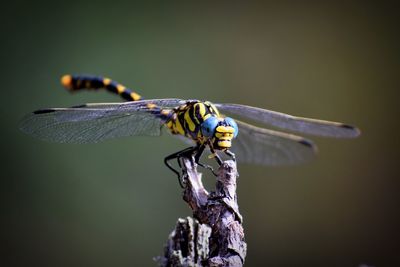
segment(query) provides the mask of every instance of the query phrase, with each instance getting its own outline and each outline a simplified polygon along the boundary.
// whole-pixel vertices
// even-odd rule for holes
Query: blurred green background
[[[43,107],[66,107],[87,102],[114,102],[120,99],[105,92],[87,92],[70,95],[59,84],[60,75],[67,73],[87,73],[108,76],[136,90],[146,98],[176,97],[248,104],[297,115],[347,122],[359,126],[363,132],[360,138],[353,140],[341,140],[310,137],[319,145],[319,157],[311,163],[299,166],[270,168],[239,165],[238,195],[248,246],[247,266],[357,266],[364,264],[375,266],[399,266],[399,160],[398,114],[400,62],[399,52],[398,9],[396,5],[379,1],[375,3],[295,3],[265,2],[256,4],[218,3],[153,2],[148,4],[122,3],[115,1],[86,3],[70,2],[66,3],[14,1],[2,6],[1,27],[1,62],[2,66],[1,113],[2,137],[1,220],[2,266],[155,266],[152,257],[162,254],[164,244],[178,217],[191,215],[190,208],[181,200],[181,191],[174,176],[162,163],[163,157],[186,146],[170,136],[128,138],[88,145],[53,144],[39,141],[18,131],[18,121],[26,113]],[[207,185],[212,185],[213,177],[207,174]]]

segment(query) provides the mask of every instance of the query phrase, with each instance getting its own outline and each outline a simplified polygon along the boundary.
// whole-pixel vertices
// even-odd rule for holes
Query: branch
[[[157,258],[161,266],[242,266],[246,255],[247,246],[244,240],[244,234],[242,224],[242,218],[238,208],[236,193],[236,180],[237,174],[236,163],[231,160],[225,161],[218,170],[218,174],[215,191],[210,193],[204,188],[201,178],[201,174],[197,172],[197,165],[193,159],[182,158],[183,172],[185,179],[185,186],[183,194],[183,198],[189,205],[193,211],[193,219],[189,217],[185,219],[179,219],[174,230],[170,235],[166,246],[164,256]]]

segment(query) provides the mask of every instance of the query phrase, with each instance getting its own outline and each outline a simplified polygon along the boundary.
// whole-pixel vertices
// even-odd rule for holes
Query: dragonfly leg
[[[216,177],[217,175],[218,174],[214,171],[213,167],[207,164],[204,164],[200,162],[197,162],[198,165],[204,168],[210,170]]]
[[[225,153],[226,154],[232,158],[232,160],[236,162],[236,158],[234,153],[229,150],[226,150]]]
[[[204,143],[203,145],[200,145],[198,151],[196,153],[195,158],[194,158],[196,163],[200,166],[211,171],[216,177],[217,175],[214,170],[212,166],[200,162],[200,158],[204,151],[205,147]]]
[[[222,165],[223,162],[219,155],[216,153],[215,154],[215,158],[218,164],[221,165]]]
[[[178,176],[178,180],[181,187],[184,188],[182,180],[182,176],[170,163],[170,161],[176,159],[180,168],[181,168],[181,164],[180,159],[185,155],[193,155],[193,154],[197,149],[198,151],[198,146],[194,146],[196,147],[189,147],[180,151],[174,153],[164,158],[164,162],[166,166]]]
[[[210,150],[212,154],[211,153],[210,158],[215,158],[216,162],[217,160],[218,165],[220,165],[221,166],[223,162],[219,155],[217,153],[212,147],[213,146],[210,146]]]

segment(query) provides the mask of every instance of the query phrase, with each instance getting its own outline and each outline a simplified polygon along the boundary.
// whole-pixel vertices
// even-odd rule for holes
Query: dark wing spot
[[[344,124],[342,124],[341,127],[344,128],[350,129],[354,130],[355,128],[355,127],[350,125]]]
[[[316,152],[318,151],[317,146],[311,141],[306,139],[302,139],[298,141],[301,144],[307,146],[307,147],[312,149],[315,153]]]
[[[87,104],[83,104],[79,105],[73,106],[70,108],[82,108],[87,107]]]
[[[35,114],[44,114],[54,112],[56,111],[53,109],[39,109],[41,110],[37,110],[32,113]]]
[[[353,132],[352,136],[355,137],[359,136],[361,133],[361,131],[356,127],[346,124],[343,124],[339,126],[342,128],[352,130]]]

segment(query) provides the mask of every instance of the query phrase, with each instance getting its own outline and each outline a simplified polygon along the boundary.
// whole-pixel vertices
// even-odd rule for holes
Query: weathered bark
[[[193,159],[183,158],[182,162],[185,181],[185,186],[183,194],[183,198],[189,205],[193,211],[193,219],[189,217],[185,219],[179,219],[167,242],[164,255],[158,258],[160,266],[242,266],[246,255],[246,250],[247,246],[244,240],[244,233],[242,225],[242,217],[239,212],[236,194],[236,182],[237,174],[236,163],[231,160],[225,161],[218,170],[217,175],[216,190],[210,193],[204,188],[201,178],[201,174],[197,172],[197,164],[194,163]]]

